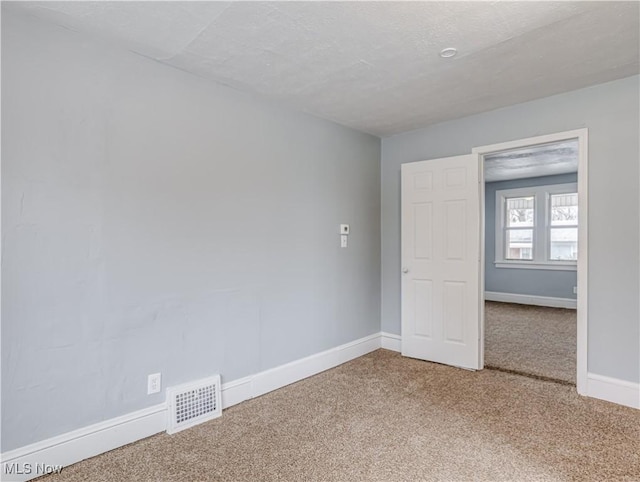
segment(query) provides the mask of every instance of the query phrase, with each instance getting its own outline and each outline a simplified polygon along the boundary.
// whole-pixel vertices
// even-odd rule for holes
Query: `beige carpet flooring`
[[[300,382],[225,410],[222,417],[172,436],[160,434],[69,467],[45,481],[465,481],[640,481],[640,411],[578,396],[572,387],[491,370],[473,372],[407,358],[386,350],[379,350]]]
[[[485,367],[490,368],[497,368],[535,376],[546,377],[574,384],[576,379],[576,310],[493,302],[487,301],[485,305]]]

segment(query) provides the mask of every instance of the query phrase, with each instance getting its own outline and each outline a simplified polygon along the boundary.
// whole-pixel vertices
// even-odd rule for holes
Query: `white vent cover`
[[[206,421],[218,417],[222,414],[221,405],[221,389],[220,374],[208,378],[173,387],[168,387],[166,392],[168,404],[168,416],[167,433],[172,434]]]

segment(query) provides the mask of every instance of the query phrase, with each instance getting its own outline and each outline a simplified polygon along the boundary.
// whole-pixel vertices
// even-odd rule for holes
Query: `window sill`
[[[529,262],[507,261],[494,262],[495,267],[498,268],[525,269],[548,270],[577,271],[577,263],[549,263]]]

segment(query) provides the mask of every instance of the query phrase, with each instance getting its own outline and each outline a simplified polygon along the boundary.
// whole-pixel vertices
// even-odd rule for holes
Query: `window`
[[[496,191],[496,266],[510,268],[560,269],[575,270],[578,253],[578,200],[576,183],[503,190]]]
[[[535,227],[534,213],[535,211],[535,200],[534,196],[523,197],[505,198],[506,208],[505,231],[506,247],[505,258],[513,260],[520,259],[533,260],[533,235]]]
[[[550,232],[549,237],[550,247],[549,251],[550,255],[549,259],[553,261],[564,260],[568,260],[577,261],[577,256],[578,214],[577,193],[568,193],[564,194],[550,194]]]

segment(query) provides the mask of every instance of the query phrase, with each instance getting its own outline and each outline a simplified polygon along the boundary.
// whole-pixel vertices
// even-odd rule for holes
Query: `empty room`
[[[213,2],[3,1],[1,5],[1,480],[92,481],[640,481],[640,2],[392,2]]]
[[[577,183],[580,145],[577,139],[568,139],[484,155],[485,207],[485,269],[484,282],[485,304],[485,367],[575,385],[577,365],[577,304],[578,196],[585,197],[585,192],[578,192]]]

